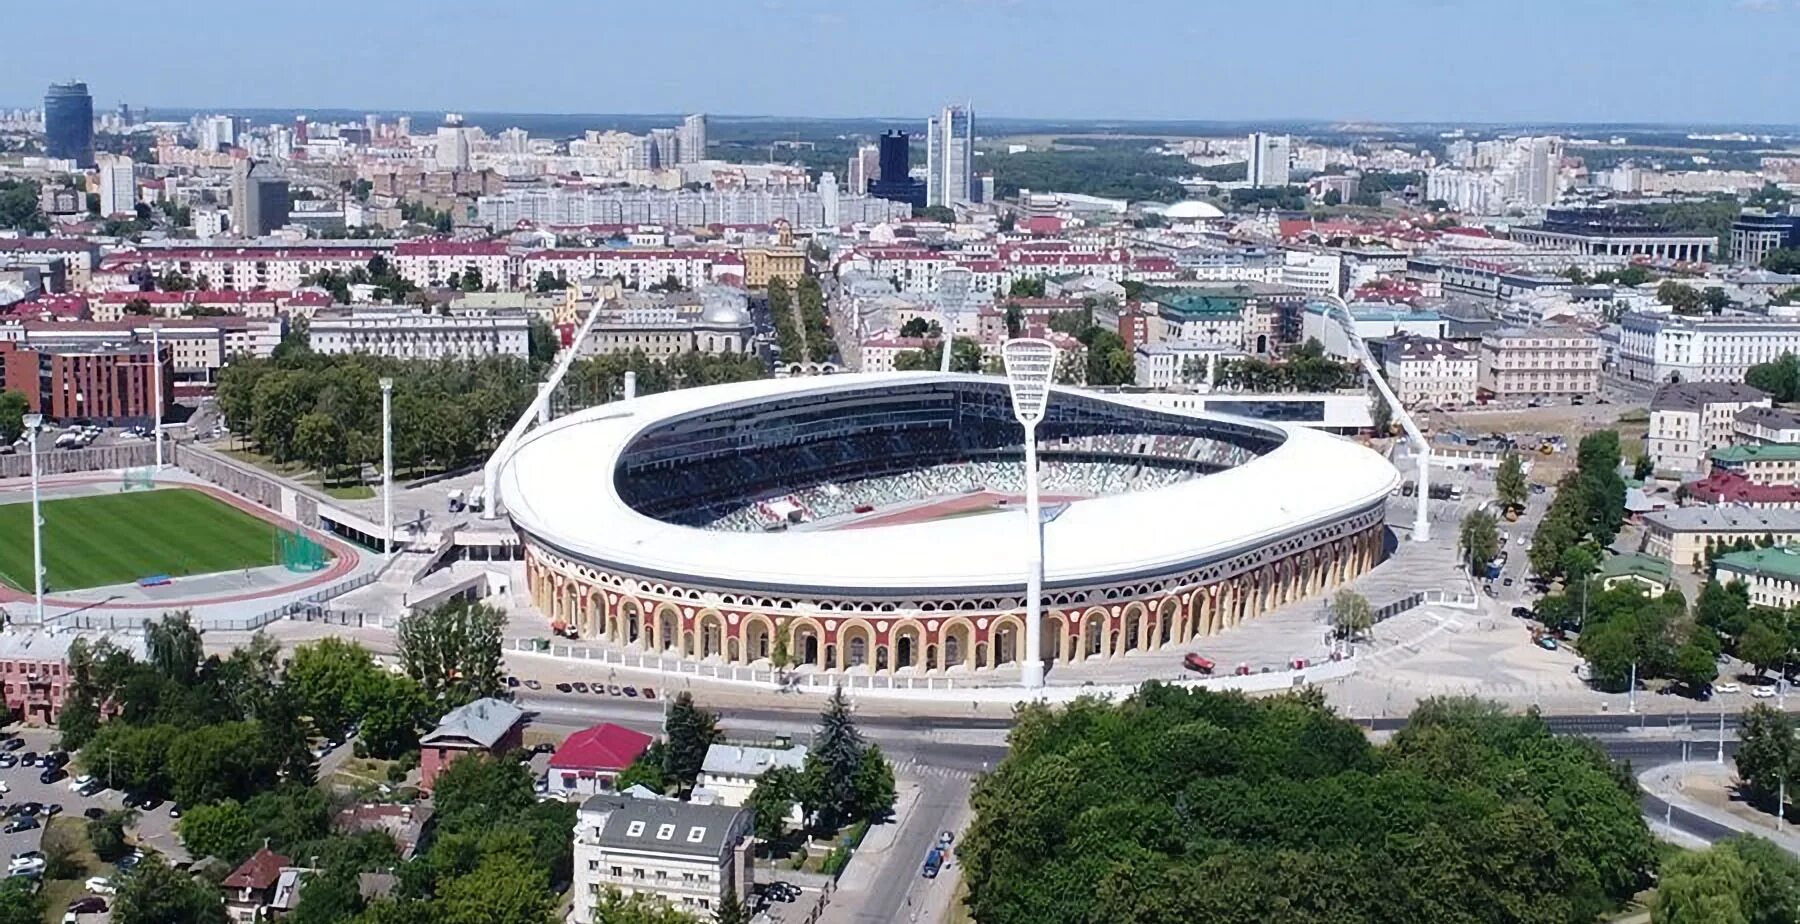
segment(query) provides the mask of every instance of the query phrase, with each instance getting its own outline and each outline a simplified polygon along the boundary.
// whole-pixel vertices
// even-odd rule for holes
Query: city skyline
[[[1242,6],[1145,0],[1128,5],[1135,15],[1100,17],[1066,0],[920,0],[876,9],[830,0],[766,0],[731,17],[730,28],[695,29],[692,22],[719,21],[716,4],[698,0],[596,13],[576,3],[552,2],[531,17],[494,17],[486,6],[444,3],[423,19],[412,4],[324,1],[304,8],[200,5],[154,20],[103,14],[120,3],[105,0],[83,36],[83,57],[73,69],[66,49],[46,44],[19,48],[0,85],[6,106],[32,105],[48,82],[84,78],[103,109],[123,101],[163,108],[330,109],[543,113],[676,112],[840,118],[927,115],[951,100],[970,100],[991,118],[1053,119],[1714,124],[1785,125],[1797,121],[1786,97],[1800,70],[1789,50],[1800,33],[1800,3],[1782,0],[1597,0],[1571,10],[1547,0],[1526,0],[1522,8],[1385,0],[1366,5],[1349,24],[1326,0],[1296,0],[1276,15]],[[336,34],[333,56],[357,67],[269,67],[269,48],[257,36],[295,34],[336,14],[360,27]],[[630,40],[606,44],[605,80],[596,80],[591,56],[532,52],[530,68],[455,67],[544,45],[542,22],[562,22],[559,34],[630,35]],[[1729,47],[1735,59],[1755,62],[1719,93],[1720,75],[1644,52],[1673,35],[1692,47]],[[141,67],[141,48],[203,46],[206,52]],[[805,47],[798,67],[769,67],[771,48]],[[689,54],[712,64],[708,69],[666,68]],[[872,80],[881,73],[906,73],[906,80]]]

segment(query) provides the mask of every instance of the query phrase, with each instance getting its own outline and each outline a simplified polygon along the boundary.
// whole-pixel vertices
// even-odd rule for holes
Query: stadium
[[[872,671],[994,670],[1024,657],[1023,597],[1030,540],[1023,507],[1023,430],[1014,420],[1004,378],[917,373],[777,379],[676,391],[593,407],[528,432],[502,466],[497,488],[524,547],[530,593],[543,614],[584,638],[715,662]],[[1385,502],[1399,475],[1381,455],[1338,437],[1280,423],[1140,406],[1125,397],[1057,387],[1038,433],[1045,515],[1044,659],[1053,665],[1185,645],[1291,602],[1320,595],[1374,566],[1385,545]]]

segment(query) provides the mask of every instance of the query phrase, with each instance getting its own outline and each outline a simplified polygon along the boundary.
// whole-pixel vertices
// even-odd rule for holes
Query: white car
[[[1776,697],[1776,692],[1773,687],[1765,686],[1753,687],[1749,694],[1753,697],[1761,699],[1772,698]]]
[[[94,777],[90,774],[84,774],[77,777],[68,784],[69,791],[77,791],[94,781]]]
[[[0,794],[5,794],[10,792],[10,788],[5,781],[0,781]]]
[[[1715,685],[1714,690],[1718,693],[1730,693],[1735,694],[1741,692],[1741,686],[1733,681]]]
[[[110,879],[103,877],[92,877],[84,883],[85,889],[90,892],[103,895],[109,895],[116,894],[116,888]]]

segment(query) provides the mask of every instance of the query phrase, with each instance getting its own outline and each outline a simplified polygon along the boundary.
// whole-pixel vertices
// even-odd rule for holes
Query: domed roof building
[[[1221,218],[1225,215],[1218,207],[1201,200],[1185,200],[1169,206],[1163,211],[1164,216],[1171,221],[1201,221]]]

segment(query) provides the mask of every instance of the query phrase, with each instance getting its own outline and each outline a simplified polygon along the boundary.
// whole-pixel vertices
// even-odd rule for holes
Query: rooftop
[[[640,800],[609,794],[591,797],[582,804],[577,837],[579,841],[591,832],[595,813],[604,813],[603,829],[595,841],[601,846],[616,849],[681,854],[698,857],[718,857],[732,847],[744,827],[748,809],[714,805],[704,805],[668,800]]]
[[[1746,404],[1769,400],[1769,394],[1745,384],[1729,382],[1684,382],[1664,385],[1656,390],[1651,402],[1652,411],[1663,410],[1698,411],[1711,404]]]
[[[1788,484],[1753,484],[1742,474],[1727,470],[1712,472],[1708,477],[1685,484],[1685,488],[1689,496],[1700,502],[1714,504],[1800,504],[1800,485]]]
[[[279,879],[282,868],[291,864],[290,859],[263,847],[226,877],[220,885],[229,889],[250,889],[261,890],[273,887]]]
[[[786,749],[724,744],[714,744],[709,747],[704,759],[702,772],[706,774],[755,778],[773,767],[785,767],[797,770],[804,765],[807,749],[799,744]]]
[[[1784,408],[1753,406],[1740,410],[1735,417],[1736,422],[1778,430],[1800,429],[1800,412]]]
[[[1731,552],[1716,556],[1714,560],[1715,566],[1719,569],[1745,574],[1760,574],[1800,581],[1800,547],[1791,545],[1757,549],[1750,551]]]
[[[626,768],[647,750],[653,739],[650,735],[610,723],[603,723],[571,734],[554,753],[549,762],[550,767],[560,769],[617,771]]]
[[[1750,508],[1731,506],[1691,506],[1654,511],[1644,515],[1645,523],[1672,532],[1753,533],[1785,533],[1800,532],[1800,510],[1787,508]]]
[[[1666,584],[1673,580],[1673,566],[1665,559],[1641,553],[1633,553],[1613,556],[1602,563],[1599,572],[1599,577],[1632,576],[1648,578]]]
[[[460,707],[445,715],[435,729],[421,738],[421,743],[445,744],[472,743],[484,748],[490,748],[504,737],[524,717],[524,711],[513,704],[494,698],[482,698]]]
[[[1793,461],[1800,461],[1800,444],[1761,444],[1759,445],[1739,445],[1716,449],[1711,452],[1711,459],[1716,463],[1735,465],[1758,462]]]

